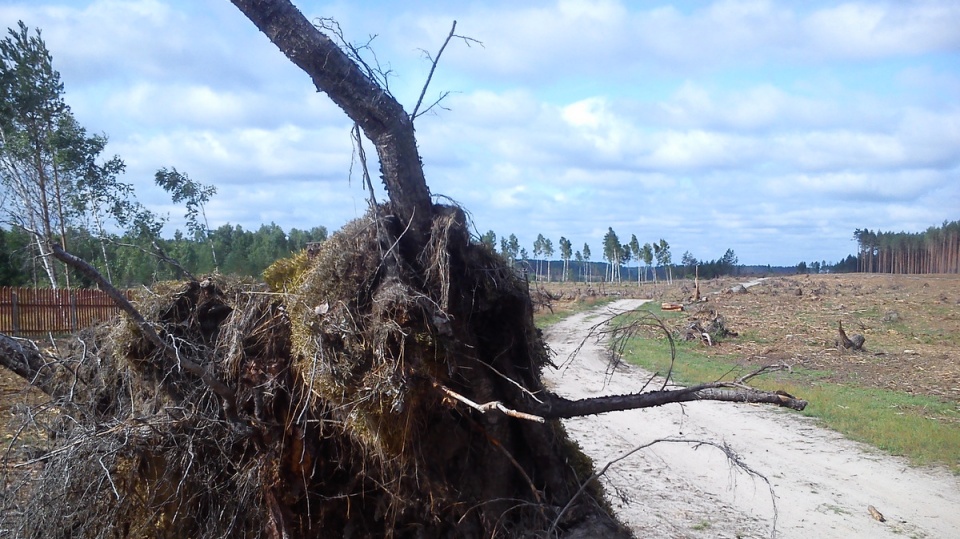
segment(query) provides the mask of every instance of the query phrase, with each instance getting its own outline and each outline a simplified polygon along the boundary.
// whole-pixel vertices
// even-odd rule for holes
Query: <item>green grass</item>
[[[698,531],[703,531],[707,530],[711,527],[711,523],[709,521],[705,520],[701,520],[700,522],[693,526],[692,527],[693,530]]]
[[[892,454],[904,456],[919,465],[942,464],[960,474],[960,410],[956,403],[946,403],[933,398],[880,389],[872,389],[823,381],[831,373],[797,368],[793,373],[774,373],[752,380],[753,385],[761,389],[782,390],[810,402],[802,414],[820,419],[824,425],[854,440],[867,443]],[[676,342],[677,357],[673,369],[673,380],[686,385],[721,379],[730,380],[752,371],[750,367],[738,364],[733,357],[708,357],[698,352],[699,344]],[[670,367],[670,348],[665,338],[636,337],[625,347],[625,360],[664,375]]]

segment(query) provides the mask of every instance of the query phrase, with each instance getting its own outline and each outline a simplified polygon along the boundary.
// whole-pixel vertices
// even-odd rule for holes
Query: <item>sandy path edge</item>
[[[960,537],[960,478],[942,470],[913,468],[903,459],[892,457],[817,426],[816,420],[767,406],[706,402],[613,413],[564,421],[567,430],[599,467],[637,446],[661,438],[693,438],[728,444],[748,465],[770,479],[777,497],[777,538],[807,538],[814,537],[870,538],[885,537],[940,538]],[[770,537],[775,512],[766,483],[731,470],[720,450],[672,443],[657,445],[637,453],[611,468],[603,479],[609,497],[620,517],[639,537]],[[604,375],[608,354],[604,343],[590,339],[575,360],[559,371],[550,369],[543,374],[548,385],[560,395],[576,398],[636,391],[650,375],[636,367],[621,368],[604,388]],[[636,308],[641,300],[621,300],[600,309],[574,315],[545,330],[545,338],[560,364],[585,337],[588,328],[600,320],[599,314]],[[872,519],[866,507],[873,505],[888,519],[884,524]]]

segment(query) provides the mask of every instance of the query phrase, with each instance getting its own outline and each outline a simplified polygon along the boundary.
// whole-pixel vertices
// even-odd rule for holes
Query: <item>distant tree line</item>
[[[681,277],[693,277],[699,270],[699,275],[704,278],[736,274],[739,270],[737,255],[729,248],[719,260],[699,261],[687,251],[680,266],[674,265],[670,244],[662,238],[641,245],[636,235],[632,234],[629,242],[623,243],[611,226],[608,230],[602,239],[602,258],[598,261],[590,260],[593,254],[589,244],[585,242],[581,249],[575,249],[569,239],[562,236],[558,239],[560,261],[554,260],[553,241],[539,233],[530,252],[521,246],[515,234],[499,237],[492,229],[481,235],[479,241],[505,258],[510,263],[529,273],[531,279],[536,281],[621,282],[635,279],[638,284],[648,281],[656,282],[661,279],[672,281],[675,269]],[[628,266],[631,262],[636,263],[633,269]]]
[[[67,234],[71,252],[85,259],[105,275],[109,272],[114,286],[131,287],[163,280],[185,278],[184,274],[175,265],[161,261],[155,254],[161,252],[198,276],[216,271],[239,276],[257,277],[273,262],[306,248],[307,244],[325,241],[328,233],[325,227],[320,226],[307,230],[291,229],[288,233],[272,222],[255,230],[245,230],[239,225],[226,224],[202,236],[189,237],[178,230],[171,239],[164,239],[131,233],[120,235],[107,235],[105,240],[85,229],[68,229]],[[18,228],[8,229],[0,228],[0,286],[21,286],[50,287],[51,283],[42,268],[36,245],[30,233]],[[91,286],[82,275],[74,274],[71,281],[75,287]]]
[[[530,252],[521,245],[515,233],[500,237],[491,229],[481,235],[479,241],[500,254],[509,262],[528,272],[532,280],[594,282],[622,282],[633,278],[638,282],[665,280],[671,281],[675,274],[680,278],[691,278],[695,276],[706,279],[729,275],[783,273],[849,273],[861,271],[862,259],[852,254],[834,263],[829,263],[825,260],[808,262],[803,261],[794,266],[779,267],[742,265],[733,249],[727,249],[721,257],[713,260],[700,260],[688,251],[684,252],[680,264],[673,264],[670,244],[664,238],[641,245],[634,233],[628,243],[622,243],[611,226],[602,239],[603,252],[601,261],[591,261],[591,248],[586,242],[580,250],[573,250],[570,240],[562,236],[558,240],[560,261],[553,260],[553,242],[539,233]],[[630,261],[636,264],[634,268],[629,267]],[[942,240],[944,235],[934,235]]]
[[[960,221],[944,222],[940,227],[932,226],[925,231],[916,233],[872,231],[868,229],[855,229],[854,238],[858,244],[857,270],[861,272],[878,273],[910,273],[914,274],[935,273],[960,273]]]

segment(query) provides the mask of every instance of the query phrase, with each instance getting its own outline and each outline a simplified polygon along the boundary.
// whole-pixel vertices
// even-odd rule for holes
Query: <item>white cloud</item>
[[[682,127],[706,127],[724,130],[739,130],[754,131],[788,127],[819,127],[840,124],[846,115],[836,104],[824,100],[789,93],[769,83],[765,83],[740,89],[728,89],[724,91],[711,90],[692,81],[685,81],[669,99],[658,104],[661,115],[657,120],[667,125]]]
[[[445,68],[535,85],[548,85],[580,75],[602,76],[608,80],[642,80],[651,73],[712,73],[731,65],[776,68],[786,62],[814,65],[825,61],[894,58],[960,50],[960,4],[947,0],[919,2],[854,2],[814,9],[802,4],[754,0],[720,0],[686,12],[669,5],[638,9],[631,3],[609,1],[540,3],[535,7],[498,4],[445,13],[411,18],[420,31],[396,38],[407,48],[422,47],[425,34],[430,42],[439,42],[451,19],[459,20],[458,30],[484,42],[484,48],[452,47]]]
[[[883,173],[869,172],[833,172],[817,174],[791,174],[768,180],[763,187],[763,191],[773,199],[821,199],[841,201],[854,205],[860,202],[894,201],[911,202],[931,191],[944,186],[952,182],[948,175],[927,169],[919,169]]]
[[[892,2],[876,3],[852,2],[819,10],[811,14],[803,23],[804,30],[823,55],[831,57],[854,58],[872,58],[918,54],[929,52],[957,50],[960,46],[960,33],[956,32],[960,24],[960,5],[950,1],[922,1],[918,2]]]

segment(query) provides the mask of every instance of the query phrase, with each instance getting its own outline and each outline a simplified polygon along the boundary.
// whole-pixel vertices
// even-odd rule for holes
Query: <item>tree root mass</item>
[[[234,390],[237,410],[233,419],[207,384],[160,357],[164,353],[128,320],[82,334],[71,349],[44,368],[55,378],[57,414],[37,413],[31,420],[54,433],[27,475],[10,486],[2,526],[20,536],[70,536],[249,537],[473,537],[542,536],[592,472],[592,465],[566,437],[557,419],[542,423],[471,409],[437,389],[438,384],[479,403],[498,401],[515,410],[537,409],[545,394],[539,374],[549,358],[533,319],[526,284],[496,255],[469,240],[461,210],[438,207],[428,247],[416,258],[420,271],[398,265],[387,253],[384,238],[399,235],[387,219],[363,218],[342,229],[311,258],[305,253],[274,267],[266,274],[274,289],[216,278],[195,282],[162,284],[142,294],[134,303],[178,357],[203,365]],[[591,486],[563,515],[558,532],[591,529],[627,535],[607,510],[599,489]]]

